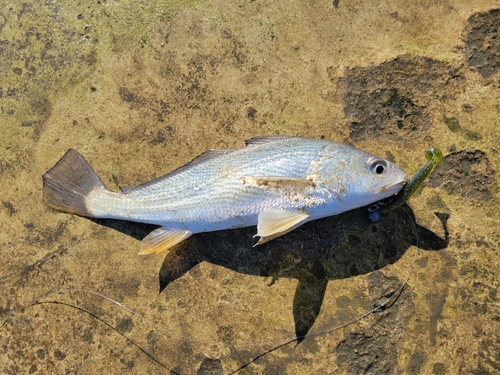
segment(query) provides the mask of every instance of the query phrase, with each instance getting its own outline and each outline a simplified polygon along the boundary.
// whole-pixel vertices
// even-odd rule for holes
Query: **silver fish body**
[[[50,170],[44,175],[44,196],[48,205],[60,210],[91,217],[120,219],[155,224],[162,226],[144,239],[140,253],[149,253],[168,249],[194,233],[257,225],[260,244],[290,231],[310,220],[337,214],[369,204],[392,195],[401,189],[407,178],[406,172],[388,161],[346,145],[323,140],[288,137],[259,137],[249,140],[245,148],[219,151],[215,150],[207,151],[183,167],[162,177],[139,186],[122,189],[123,193],[112,192],[105,187],[83,157],[72,149]]]

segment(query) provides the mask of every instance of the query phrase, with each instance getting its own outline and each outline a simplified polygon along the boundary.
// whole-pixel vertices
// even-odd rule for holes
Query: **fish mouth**
[[[380,194],[386,192],[395,193],[402,189],[402,188],[406,183],[406,179],[404,180],[388,184],[383,186],[379,188],[374,191],[374,194]]]

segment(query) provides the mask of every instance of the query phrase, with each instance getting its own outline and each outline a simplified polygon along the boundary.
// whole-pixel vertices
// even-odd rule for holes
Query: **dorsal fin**
[[[289,139],[293,138],[297,138],[298,137],[288,136],[257,136],[245,141],[246,146],[249,147],[255,146],[267,143],[274,142],[281,140]]]
[[[184,172],[193,167],[201,164],[207,161],[220,156],[228,153],[234,151],[234,149],[227,149],[225,150],[208,150],[199,155],[192,160],[186,164],[167,174],[142,184],[136,186],[128,187],[120,187],[120,189],[124,194],[129,193],[137,189],[141,189],[148,186],[152,185],[169,178],[177,174]]]

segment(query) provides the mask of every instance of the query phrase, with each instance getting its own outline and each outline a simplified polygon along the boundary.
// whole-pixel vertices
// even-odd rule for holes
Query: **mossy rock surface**
[[[500,198],[497,174],[500,169],[498,2],[488,0],[473,1],[359,2],[249,1],[38,1],[10,1],[0,9],[0,242],[3,260],[0,264],[0,373],[118,373],[228,374],[238,369],[241,374],[380,374],[494,374],[500,370],[500,295],[498,291],[500,268]],[[368,222],[365,208],[309,223],[283,237],[253,249],[255,227],[195,235],[166,254],[139,257],[140,240],[155,227],[109,220],[91,220],[50,210],[42,201],[42,176],[70,147],[82,152],[109,188],[136,185],[172,171],[206,150],[242,147],[245,139],[260,135],[286,135],[322,138],[347,143],[389,159],[413,174],[425,163],[425,150],[438,146],[445,158],[408,204],[384,216],[379,223]],[[383,303],[383,308],[356,321],[367,312]],[[300,341],[280,346],[296,336],[304,336]]]

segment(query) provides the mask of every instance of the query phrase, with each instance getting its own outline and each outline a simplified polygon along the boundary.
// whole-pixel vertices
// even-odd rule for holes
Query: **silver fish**
[[[258,245],[284,234],[311,220],[337,214],[366,205],[393,195],[401,189],[407,179],[406,172],[388,161],[350,146],[323,140],[276,136],[253,138],[246,142],[246,147],[238,149],[207,151],[184,166],[164,176],[135,187],[121,188],[122,194],[107,189],[88,163],[77,151],[70,149],[43,177],[44,184],[43,191],[45,202],[55,209],[87,217],[119,219],[161,225],[142,241],[140,254],[146,254],[167,250],[195,233],[258,225],[256,235],[260,237]]]

